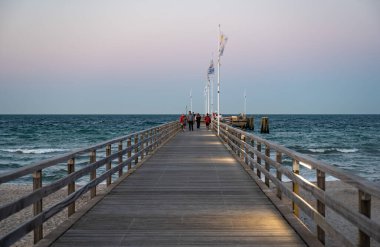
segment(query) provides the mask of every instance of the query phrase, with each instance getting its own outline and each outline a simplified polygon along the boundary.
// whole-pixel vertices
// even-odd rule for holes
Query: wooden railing
[[[260,183],[274,194],[283,202],[286,196],[291,202],[292,217],[296,216],[300,221],[300,209],[304,215],[311,219],[316,227],[314,231],[302,224],[314,237],[318,239],[320,244],[324,245],[326,240],[326,236],[328,236],[343,246],[370,246],[371,240],[380,243],[380,225],[379,220],[375,221],[371,216],[371,197],[380,198],[380,187],[374,183],[366,180],[360,177],[346,172],[326,163],[299,153],[241,130],[232,127],[226,124],[220,123],[220,138],[226,142],[232,150],[249,168]],[[338,201],[332,196],[325,191],[326,187],[326,176],[330,176],[356,189],[358,193],[358,200],[359,210],[355,210],[349,206],[343,201]],[[358,229],[357,243],[352,243],[352,239],[341,233],[325,216],[326,209],[328,208],[334,211]],[[300,175],[300,168],[305,169],[314,169],[316,177],[312,182]],[[308,199],[304,197],[304,193],[300,193],[300,189],[313,197],[316,203],[313,203]],[[290,182],[284,182],[283,175],[287,177]],[[214,124],[214,130],[216,130],[216,124]],[[287,159],[287,164],[283,161]],[[287,185],[291,182],[291,186]]]
[[[43,238],[43,223],[53,216],[67,208],[69,217],[75,213],[75,201],[85,193],[90,191],[90,197],[93,198],[97,195],[97,186],[105,180],[108,187],[112,182],[112,174],[118,174],[118,177],[122,177],[125,172],[123,168],[128,167],[127,174],[151,152],[156,149],[164,142],[171,138],[179,131],[180,127],[176,121],[165,124],[98,144],[87,148],[82,149],[15,170],[15,171],[0,175],[0,184],[12,182],[21,177],[28,176],[33,176],[33,191],[11,202],[8,202],[0,207],[0,222],[12,215],[17,213],[21,210],[33,205],[33,218],[29,219],[4,235],[0,237],[0,246],[8,246],[14,243],[32,230],[34,231],[34,244]],[[63,163],[67,163],[67,176],[48,184],[43,183],[43,174],[44,170],[59,165]],[[68,192],[68,196],[61,201],[48,208],[44,209],[42,204],[43,198],[67,186]],[[77,170],[76,164],[76,160],[87,154],[88,164]],[[91,177],[85,183],[81,180],[82,185],[79,190],[75,190],[79,179],[85,176]],[[105,147],[105,156],[97,160],[97,152],[103,152]],[[112,149],[112,145],[117,145],[117,151],[111,153]],[[112,166],[112,161],[117,164]]]

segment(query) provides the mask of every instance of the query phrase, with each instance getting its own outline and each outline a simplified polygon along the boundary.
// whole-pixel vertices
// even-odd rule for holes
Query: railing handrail
[[[119,137],[99,143],[89,147],[75,149],[75,150],[50,158],[25,166],[16,169],[5,173],[0,175],[0,184],[5,183],[18,178],[29,174],[39,170],[47,168],[66,161],[70,159],[94,150],[99,149],[118,142],[126,140],[136,135],[144,133],[154,129],[159,128],[166,125],[170,123],[174,123],[175,121],[166,123],[144,130],[128,134],[124,136]]]
[[[31,229],[34,230],[34,242],[36,243],[43,238],[42,223],[52,217],[66,208],[68,208],[68,217],[75,213],[75,201],[82,195],[88,191],[91,190],[90,199],[96,196],[96,186],[107,179],[107,186],[112,184],[112,175],[119,172],[119,177],[117,181],[132,173],[135,168],[139,166],[144,157],[156,149],[176,134],[180,129],[179,122],[173,121],[144,130],[136,132],[91,146],[86,148],[82,148],[68,153],[27,166],[25,169],[17,169],[16,171],[5,174],[0,177],[1,184],[26,175],[33,175],[33,190],[22,196],[0,206],[0,222],[8,217],[17,213],[21,210],[33,205],[33,218],[28,219],[0,237],[0,246],[8,246],[14,243],[28,233]],[[43,169],[59,164],[67,162],[67,174],[62,178],[47,184],[42,184]],[[48,208],[42,209],[42,199],[65,187],[68,187],[68,196]],[[89,163],[77,170],[74,168],[76,158],[89,151]],[[76,191],[75,187],[75,183],[81,178],[90,174],[90,179]],[[96,160],[96,153],[100,148],[102,152],[105,146],[106,156]],[[118,143],[118,150],[112,153],[112,144]],[[128,165],[128,172],[123,175],[123,168]],[[105,171],[101,170],[97,175],[97,169],[105,166]],[[127,146],[123,148],[123,141],[127,140]],[[126,155],[127,159],[123,159]],[[134,142],[132,145],[132,138]]]
[[[233,127],[223,123],[219,125],[234,129],[234,131],[249,137],[259,142],[269,146],[275,150],[284,154],[292,158],[296,159],[309,165],[315,169],[317,169],[329,174],[336,178],[337,178],[369,194],[371,194],[379,198],[380,198],[380,186],[374,182],[364,179],[364,178],[354,174],[348,173],[339,167],[335,167],[327,163],[290,149],[283,146],[275,142],[264,139],[255,135]]]
[[[380,243],[380,223],[370,217],[371,205],[371,195],[380,199],[380,186],[374,183],[356,175],[347,173],[341,169],[292,150],[275,143],[220,122],[220,138],[225,141],[246,165],[250,166],[251,170],[257,169],[257,175],[252,173],[264,187],[270,188],[270,182],[275,185],[277,192],[277,197],[281,200],[282,194],[288,197],[292,202],[293,214],[299,219],[299,208],[317,224],[317,238],[324,245],[326,231],[333,235],[335,239],[347,246],[353,246],[352,242],[333,227],[325,218],[325,206],[327,206],[359,229],[359,246],[369,246],[371,237]],[[336,200],[331,196],[325,192],[326,173],[352,186],[357,189],[359,194],[358,201],[360,206],[358,211],[354,210],[347,205]],[[312,182],[301,176],[299,166],[301,164],[317,171],[317,179]],[[299,192],[299,186],[309,193],[317,202],[317,207],[310,205],[307,201]],[[290,169],[283,165],[282,156],[285,155],[293,160],[293,167]],[[288,188],[281,179],[282,175],[287,176],[293,184],[293,189]],[[272,166],[276,171],[275,176],[270,172]],[[265,184],[261,180],[261,174],[265,175]],[[273,150],[276,154],[276,160],[271,157]],[[265,148],[265,155],[262,151],[263,144]],[[216,125],[214,120],[214,130]],[[261,162],[265,161],[265,166]]]

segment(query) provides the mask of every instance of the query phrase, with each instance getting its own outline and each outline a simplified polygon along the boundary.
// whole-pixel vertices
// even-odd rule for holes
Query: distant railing
[[[220,123],[220,136],[253,172],[260,182],[265,183],[266,187],[272,190],[281,201],[284,194],[292,203],[292,210],[295,217],[300,218],[300,210],[312,220],[317,227],[316,232],[313,233],[308,229],[322,244],[325,244],[326,233],[344,246],[370,246],[371,238],[380,244],[380,223],[371,218],[371,197],[380,198],[380,187],[373,183],[355,175],[349,174],[340,169],[261,138],[223,123]],[[354,210],[343,202],[335,200],[332,196],[325,192],[326,187],[325,184],[327,175],[352,186],[358,190],[358,199],[359,211]],[[358,228],[358,243],[353,243],[333,226],[329,223],[325,217],[326,207],[334,211],[342,217]],[[316,177],[314,182],[309,181],[304,177],[300,175],[300,166],[304,169],[316,169]],[[313,206],[300,192],[300,188],[313,196],[317,203]],[[283,174],[293,183],[290,189],[283,180]],[[288,166],[284,165],[283,159],[291,160],[292,165]],[[271,154],[275,154],[275,158],[271,158]],[[217,127],[215,123],[213,126],[216,131]]]
[[[12,182],[21,177],[26,176],[33,176],[33,191],[11,202],[5,204],[0,207],[0,222],[12,215],[33,204],[33,217],[0,237],[0,246],[8,246],[14,243],[32,230],[34,230],[34,244],[43,238],[43,223],[56,214],[67,208],[69,217],[75,213],[75,201],[85,193],[90,191],[90,197],[93,198],[97,195],[97,186],[105,180],[108,187],[112,182],[112,174],[118,173],[119,178],[124,174],[123,167],[128,167],[127,173],[150,153],[176,134],[180,128],[178,122],[172,122],[121,137],[69,153],[31,165],[20,168],[12,172],[0,175],[0,184]],[[67,176],[49,184],[43,185],[43,170],[49,168],[62,164],[67,163]],[[68,189],[68,196],[61,201],[46,209],[42,208],[42,199],[47,196],[65,187],[66,185]],[[88,154],[89,163],[80,169],[76,170],[76,159]],[[85,176],[90,176],[89,181],[84,184],[77,190],[75,190],[77,180]],[[97,161],[97,151],[104,152],[105,147],[105,156]],[[112,145],[117,145],[117,152],[111,153]],[[116,161],[117,165],[112,167],[112,161]],[[123,148],[124,141],[127,145]]]

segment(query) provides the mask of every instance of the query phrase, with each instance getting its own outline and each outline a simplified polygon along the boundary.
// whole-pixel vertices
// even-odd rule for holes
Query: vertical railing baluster
[[[268,158],[269,160],[270,154],[270,148],[268,144],[266,144],[265,147],[265,154]],[[265,161],[265,168],[267,172],[270,172],[270,165],[268,161]],[[265,183],[269,188],[270,186],[270,180],[269,176],[265,176]]]
[[[146,157],[149,153],[149,131],[148,131],[146,132],[145,133],[145,139],[146,137],[145,148],[146,149],[145,152]]]
[[[131,149],[129,149],[127,153],[127,159],[130,159],[131,157],[132,152]],[[127,141],[127,148],[130,148],[131,147],[131,138],[128,138]],[[128,172],[131,168],[131,163],[133,162],[129,161],[128,166]]]
[[[276,155],[276,162],[282,166],[282,154],[281,152],[277,152]],[[279,170],[278,168],[276,171],[276,177],[281,184],[282,178],[282,174]],[[282,199],[282,193],[280,188],[278,186],[277,191],[277,197],[280,199]]]
[[[149,130],[148,133],[148,147],[149,147],[147,155],[148,154],[152,152],[152,142],[153,130]]]
[[[318,169],[316,170],[317,176],[317,185],[321,190],[325,191],[325,173],[322,171]],[[317,226],[317,236],[319,241],[323,244],[325,244],[325,233],[323,229],[318,225]],[[325,205],[322,201],[318,200],[317,201],[317,211],[323,216],[325,216]]]
[[[35,191],[41,188],[42,186],[42,170],[39,170],[33,173],[33,191]],[[40,241],[43,237],[43,226],[42,224],[34,228],[34,244],[35,244]],[[33,206],[33,215],[36,216],[42,212],[42,197],[41,199],[34,203]]]
[[[119,176],[120,178],[123,174],[123,169],[122,165],[123,159],[123,154],[119,152],[122,152],[123,148],[123,143],[121,140],[118,145],[118,151],[119,153],[118,158],[119,172]]]
[[[240,158],[242,158],[242,154],[243,154],[242,150],[243,148],[243,144],[241,138],[242,140],[242,134],[238,133],[236,133],[236,137],[239,138],[239,141],[236,141],[236,146],[240,147],[239,149],[238,147],[237,154]]]
[[[109,157],[111,154],[111,145],[107,145],[106,148],[106,157]],[[112,181],[112,175],[109,175],[106,180],[106,184],[107,186],[111,185]],[[110,161],[106,163],[106,169],[107,171],[111,169],[112,163],[111,165],[111,161]]]
[[[95,161],[96,163],[96,150],[92,150],[94,151],[91,151],[90,156],[90,164],[94,163]],[[96,170],[97,169],[93,168],[90,173],[90,180],[92,180],[96,179]],[[91,199],[95,197],[96,195],[96,186],[92,188],[91,187],[90,193],[90,197]]]
[[[250,144],[253,150],[254,150],[255,142],[253,138],[250,138]],[[250,167],[254,172],[254,166],[253,161],[250,163]],[[252,159],[253,160],[254,160],[254,151],[253,153],[251,150],[250,155]]]
[[[152,139],[153,137],[152,142],[152,150],[153,152],[156,148],[156,140],[157,128],[155,128],[151,131],[153,132],[152,135]]]
[[[141,137],[141,150],[140,148],[141,152],[141,160],[144,159],[144,155],[145,149],[144,151],[145,143],[145,133],[146,132],[142,133],[140,137]]]
[[[248,164],[248,160],[247,158],[248,152],[246,144],[246,136],[244,135],[242,135],[242,147],[244,151],[243,158],[244,156],[244,163],[247,164]]]
[[[68,160],[67,165],[68,174],[75,172],[75,158],[72,158]],[[68,206],[68,217],[75,213],[75,201]],[[68,195],[69,195],[75,192],[75,181],[74,181],[68,184]]]
[[[138,134],[136,134],[134,138],[135,151],[134,149],[135,156],[138,152],[139,150],[138,144],[139,140]],[[135,165],[137,165],[138,161],[138,154],[135,158]]]
[[[297,160],[293,160],[293,164],[292,169],[293,173],[294,173],[298,175],[299,173],[299,162]],[[293,212],[295,216],[299,217],[299,208],[293,200],[292,202],[292,206]],[[293,192],[298,195],[299,195],[299,184],[293,181],[292,184]]]
[[[359,212],[369,218],[371,218],[371,195],[360,190],[359,191]],[[367,234],[360,230],[359,231],[359,246],[366,246],[364,247],[370,246],[370,238]]]
[[[261,143],[259,142],[257,142],[257,151],[261,153]],[[258,165],[259,166],[261,167],[261,158],[257,155],[256,157]],[[261,177],[261,173],[260,169],[257,169],[257,175],[260,179]]]

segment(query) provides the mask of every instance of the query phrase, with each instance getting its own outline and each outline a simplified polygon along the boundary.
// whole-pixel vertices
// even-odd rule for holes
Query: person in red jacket
[[[179,121],[181,125],[182,131],[184,131],[186,126],[186,117],[183,113],[180,117]]]
[[[209,129],[209,126],[211,122],[211,119],[209,115],[208,116],[208,112],[204,119],[205,120],[206,128]]]

